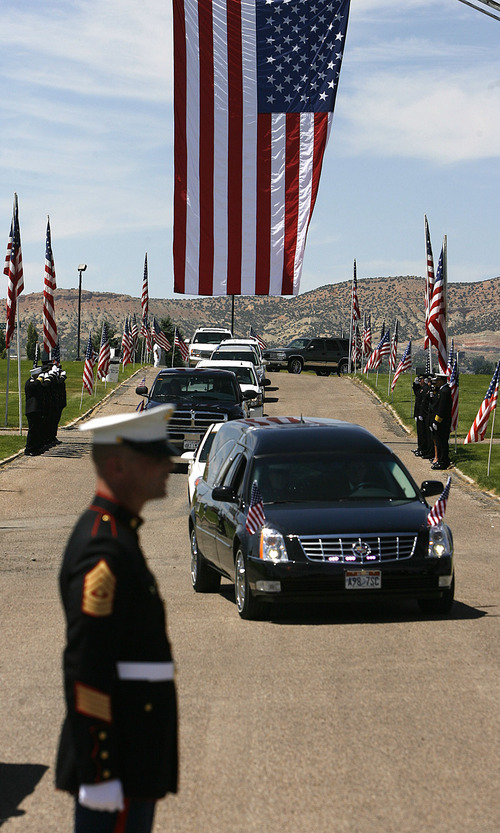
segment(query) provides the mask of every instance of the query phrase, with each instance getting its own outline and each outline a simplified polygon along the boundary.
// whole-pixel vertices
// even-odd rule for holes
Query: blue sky
[[[58,288],[78,286],[78,263],[89,264],[82,281],[85,289],[141,295],[144,252],[148,252],[150,297],[173,297],[172,254],[173,148],[171,0],[22,0],[3,0],[3,18],[6,23],[0,63],[3,104],[2,135],[0,147],[0,209],[6,245],[12,211],[13,193],[18,192],[26,292],[42,291],[46,224],[49,213]],[[358,278],[425,273],[424,214],[428,216],[436,263],[444,234],[448,240],[448,273],[450,282],[483,280],[500,275],[500,24],[455,0],[353,0],[332,134],[327,148],[320,189],[306,247],[301,292],[351,278],[353,259],[357,258]]]

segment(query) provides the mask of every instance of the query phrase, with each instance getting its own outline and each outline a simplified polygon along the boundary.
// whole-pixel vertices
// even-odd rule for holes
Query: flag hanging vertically
[[[393,379],[391,385],[391,390],[393,390],[398,380],[400,375],[404,372],[411,369],[412,358],[411,353],[411,338],[407,346],[397,367],[395,371]]]
[[[132,341],[132,347],[134,355],[136,354],[138,345],[139,334],[139,330],[135,312],[131,321],[130,330]]]
[[[97,365],[97,375],[99,379],[104,380],[108,373],[110,361],[110,347],[106,322],[104,322],[103,326]]]
[[[17,194],[14,194],[14,199],[13,214],[7,248],[4,269],[4,273],[8,278],[6,313],[6,329],[5,336],[6,348],[9,348],[11,339],[15,326],[17,303],[17,297],[20,295],[24,288],[22,257]]]
[[[424,215],[425,223],[426,258],[426,273],[425,296],[425,326],[424,349],[428,349],[429,345],[429,333],[428,329],[429,321],[429,316],[435,279],[433,254],[428,223],[426,214]]]
[[[122,363],[124,368],[128,363],[132,363],[132,351],[133,347],[132,340],[129,328],[128,318],[126,318],[124,328],[121,347],[122,347]]]
[[[175,336],[174,345],[179,348],[183,361],[187,361],[189,357],[189,350],[188,346],[185,342],[182,337],[179,333],[177,328],[175,328]]]
[[[360,312],[357,289],[357,270],[356,259],[354,259],[353,275],[352,292],[352,315],[353,323],[360,319]]]
[[[54,298],[54,291],[56,288],[56,280],[55,267],[51,243],[51,237],[50,220],[48,216],[47,222],[46,237],[45,268],[43,299],[43,339],[44,349],[49,356],[56,345],[57,341],[57,328],[55,319]]]
[[[94,384],[94,353],[92,344],[91,331],[89,331],[89,334],[86,352],[83,373],[83,387],[87,390],[89,394],[93,394]]]
[[[362,353],[362,342],[361,337],[359,331],[359,325],[356,321],[352,341],[352,360],[355,365],[361,363]]]
[[[496,409],[500,374],[500,360],[497,365],[486,393],[471,427],[464,441],[464,444],[484,440],[490,414]]]
[[[167,352],[171,349],[171,345],[166,336],[159,326],[155,316],[153,319],[153,324],[152,333],[153,341],[158,344],[161,348]]]
[[[365,313],[363,321],[363,356],[369,356],[371,352],[371,318],[370,314]]]
[[[446,341],[446,263],[445,244],[443,243],[437,269],[431,301],[428,320],[428,334],[430,342],[437,350],[439,366],[441,372],[446,374],[448,359]]]
[[[390,351],[390,371],[393,372],[395,371],[397,364],[398,333],[399,323],[397,319],[396,319],[394,331],[393,336],[391,340]]]
[[[346,34],[350,0],[294,0],[293,5],[284,0],[174,0],[174,113],[175,117],[174,266],[174,291],[199,295],[250,294],[288,295],[298,293],[307,232],[318,190],[323,157],[331,127]]]
[[[451,391],[452,404],[451,419],[451,432],[455,431],[457,427],[458,421],[459,395],[459,374],[458,359],[455,357],[449,379],[448,384]]]
[[[451,477],[448,477],[447,483],[435,504],[430,511],[428,515],[427,522],[428,526],[434,526],[441,522],[445,514],[451,486]]]
[[[148,284],[148,268],[147,253],[145,254],[143,280],[141,297],[142,317],[143,321],[148,318],[149,295]]]

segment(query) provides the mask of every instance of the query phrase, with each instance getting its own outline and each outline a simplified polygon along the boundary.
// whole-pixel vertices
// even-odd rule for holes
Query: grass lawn
[[[0,361],[0,428],[7,427],[13,429],[13,433],[3,433],[0,437],[0,460],[10,456],[25,446],[27,424],[24,412],[24,385],[29,375],[33,363],[29,360],[21,360],[22,414],[23,435],[19,435],[19,404],[17,375],[18,371],[17,360],[10,360],[7,426],[5,424],[6,385],[7,373],[7,360]],[[97,380],[95,393],[91,396],[84,390],[81,406],[82,390],[82,381],[84,361],[80,362],[67,362],[63,366],[67,374],[66,384],[67,400],[67,405],[63,412],[61,426],[71,423],[102,399],[126,379],[133,375],[141,366],[128,364],[124,370],[120,367],[118,382],[105,385],[103,381]]]
[[[490,473],[487,477],[489,446],[493,417],[491,415],[484,442],[464,445],[463,441],[471,426],[490,383],[491,376],[462,374],[459,381],[459,417],[456,435],[457,439],[455,446],[455,434],[450,435],[450,455],[453,462],[460,468],[463,473],[472,478],[483,488],[500,494],[500,443],[493,443],[491,456]],[[414,374],[407,373],[400,376],[393,393],[388,392],[389,373],[380,373],[370,372],[366,374],[357,374],[356,378],[375,391],[382,402],[390,403],[404,424],[408,426],[416,437],[415,423],[413,417],[413,408],[414,400],[412,388]],[[493,439],[500,440],[500,419],[495,419]]]

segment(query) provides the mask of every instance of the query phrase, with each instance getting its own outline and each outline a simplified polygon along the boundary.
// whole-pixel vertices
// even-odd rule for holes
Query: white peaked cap
[[[93,431],[93,443],[113,445],[124,442],[136,444],[149,443],[164,443],[168,446],[167,424],[175,409],[173,404],[165,404],[141,412],[123,413],[94,418],[78,427],[80,431]],[[172,449],[171,454],[178,453]]]

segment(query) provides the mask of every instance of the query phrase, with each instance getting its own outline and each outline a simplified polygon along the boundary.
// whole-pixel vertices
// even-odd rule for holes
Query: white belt
[[[174,662],[117,662],[118,677],[123,680],[143,680],[152,682],[157,681],[165,681],[174,679]]]

